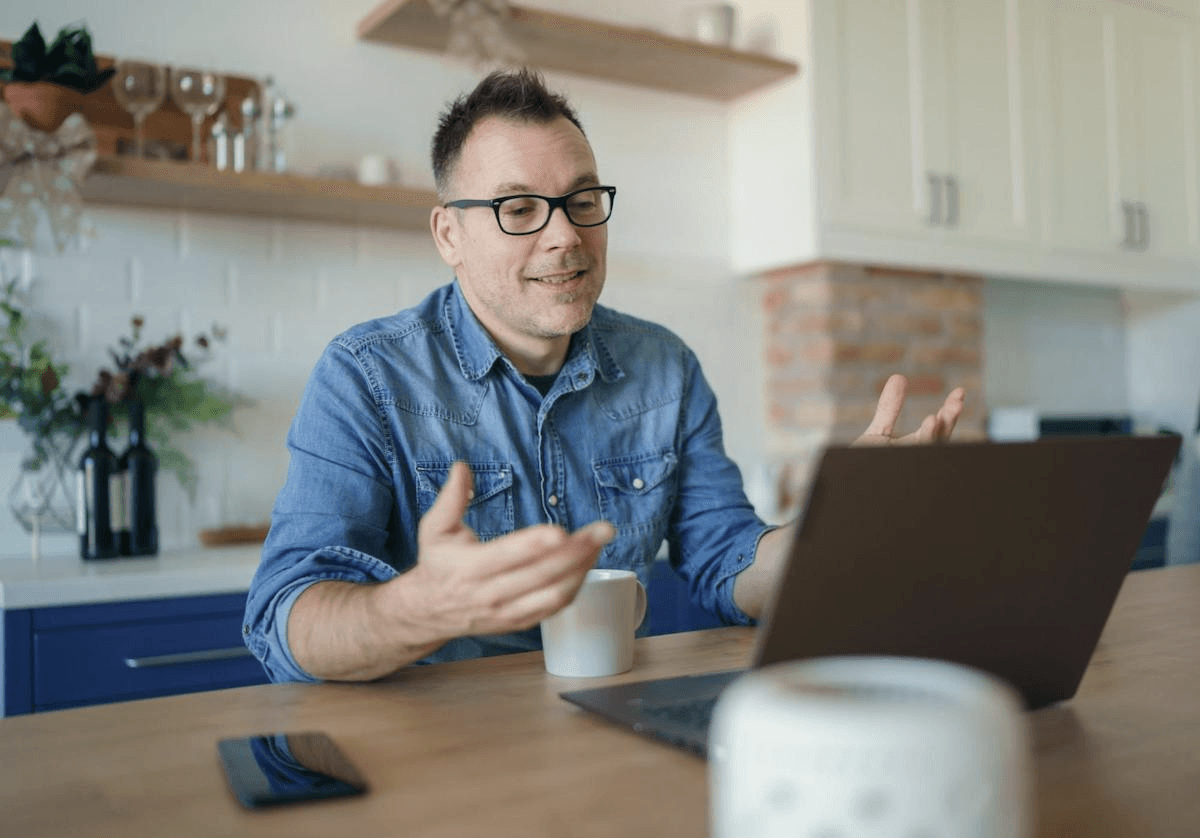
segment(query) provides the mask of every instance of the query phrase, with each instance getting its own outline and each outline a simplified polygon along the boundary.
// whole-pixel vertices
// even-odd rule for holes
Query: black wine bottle
[[[112,558],[118,555],[118,544],[113,512],[118,512],[112,501],[112,481],[117,472],[117,458],[107,445],[107,405],[103,397],[95,397],[89,402],[88,419],[90,442],[80,461],[78,473],[78,528],[81,539],[81,558],[86,559]]]
[[[157,458],[145,441],[145,405],[137,399],[129,403],[129,444],[118,460],[118,469],[123,473],[124,481],[126,521],[127,527],[120,532],[120,551],[122,555],[137,556],[150,556],[158,554],[158,531],[156,517],[156,482]]]

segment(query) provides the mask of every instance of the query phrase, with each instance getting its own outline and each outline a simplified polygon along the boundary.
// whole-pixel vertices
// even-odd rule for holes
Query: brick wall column
[[[975,439],[984,437],[982,362],[982,280],[977,277],[838,263],[815,263],[771,272],[757,278],[766,324],[765,351],[768,453],[778,475],[779,507],[784,514],[794,510],[803,497],[815,456],[825,443],[848,443],[862,433],[872,417],[880,390],[891,372],[907,374],[910,394],[896,429],[905,432],[915,429],[923,417],[938,408],[948,390],[960,385],[966,389],[966,410],[955,433],[955,439]]]

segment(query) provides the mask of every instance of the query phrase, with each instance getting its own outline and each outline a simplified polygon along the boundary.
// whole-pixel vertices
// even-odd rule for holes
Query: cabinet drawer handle
[[[959,188],[957,178],[952,175],[945,176],[945,182],[947,194],[947,209],[946,226],[951,227],[957,226],[959,219]]]
[[[928,220],[928,224],[935,226],[942,223],[942,209],[941,205],[942,193],[942,177],[930,171],[927,175],[930,188],[930,214]]]
[[[137,669],[170,666],[182,664],[236,659],[251,656],[249,649],[244,646],[233,647],[133,658],[125,658],[124,663],[128,668]]]
[[[1144,203],[1138,202],[1135,206],[1140,228],[1138,239],[1138,249],[1142,251],[1148,250],[1149,246],[1149,230],[1148,211]]]
[[[1135,227],[1136,223],[1135,216],[1136,209],[1134,203],[1127,201],[1122,201],[1121,205],[1124,218],[1124,235],[1122,246],[1129,249],[1136,249],[1136,231]]]

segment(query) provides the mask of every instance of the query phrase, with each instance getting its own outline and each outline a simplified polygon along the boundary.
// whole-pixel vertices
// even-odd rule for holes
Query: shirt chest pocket
[[[491,462],[468,462],[474,481],[473,494],[464,517],[465,523],[483,540],[512,532],[514,528],[513,469],[511,464]],[[416,490],[419,512],[422,517],[433,504],[446,481],[453,462],[425,462],[415,464]]]
[[[659,530],[665,525],[675,499],[676,492],[674,476],[678,459],[672,449],[647,453],[594,461],[593,466],[601,516],[623,530]]]

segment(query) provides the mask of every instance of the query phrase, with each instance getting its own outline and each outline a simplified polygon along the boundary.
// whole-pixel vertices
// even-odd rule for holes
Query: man
[[[275,680],[362,680],[385,676],[408,664],[540,648],[537,624],[570,603],[590,567],[633,568],[644,580],[663,539],[694,600],[734,625],[756,619],[792,529],[765,526],[745,498],[737,468],[724,454],[716,402],[691,351],[668,330],[597,305],[605,281],[607,226],[616,189],[603,184],[579,120],[564,99],[545,90],[538,75],[493,73],[444,113],[433,142],[433,166],[441,205],[430,214],[433,240],[457,279],[410,310],[354,327],[332,341],[313,371],[288,437],[291,464],[247,603],[247,643]],[[891,378],[863,442],[889,443],[904,397],[904,378]],[[903,442],[947,438],[961,412],[963,393],[957,390]]]

